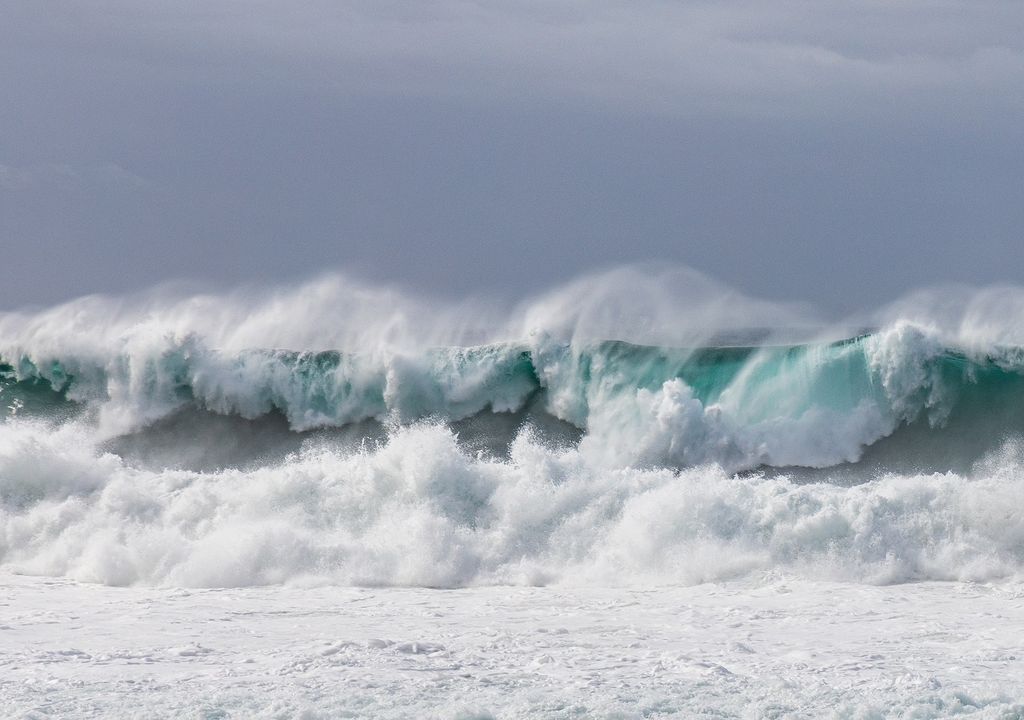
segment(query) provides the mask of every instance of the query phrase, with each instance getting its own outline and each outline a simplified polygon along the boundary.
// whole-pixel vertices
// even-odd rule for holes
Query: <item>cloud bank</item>
[[[627,2],[607,0],[379,1],[190,0],[171,4],[146,0],[4,4],[0,46],[0,236],[7,251],[0,272],[0,308],[59,301],[85,292],[124,292],[178,276],[230,283],[303,278],[333,268],[436,293],[523,295],[596,268],[638,261],[685,263],[761,297],[807,300],[844,312],[879,303],[933,282],[1021,282],[1024,215],[1024,5],[1008,0],[980,0],[969,5],[938,0]]]

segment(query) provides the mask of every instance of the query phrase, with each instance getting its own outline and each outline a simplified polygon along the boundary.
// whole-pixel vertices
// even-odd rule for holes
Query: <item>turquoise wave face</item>
[[[54,417],[65,417],[77,413],[82,407],[67,398],[66,391],[70,381],[60,382],[55,375],[51,378],[46,378],[37,373],[34,367],[29,367],[29,373],[18,374],[11,365],[0,362],[0,418],[8,418],[17,416]]]
[[[989,444],[1021,431],[1024,385],[1018,351],[994,348],[983,354],[943,347],[915,328],[899,327],[838,342],[780,346],[668,348],[609,341],[579,345],[540,342],[432,349],[416,354],[252,350],[232,355],[210,350],[194,337],[150,355],[125,355],[107,359],[19,357],[0,365],[0,406],[5,417],[82,418],[110,427],[110,436],[136,434],[183,412],[199,412],[253,422],[280,417],[290,432],[309,432],[363,426],[368,437],[385,425],[428,421],[456,424],[491,450],[506,447],[525,424],[579,443],[596,462],[625,466],[688,466],[714,462],[730,470],[788,466],[827,467],[873,458],[882,465],[919,461],[922,447],[951,466],[974,459]]]

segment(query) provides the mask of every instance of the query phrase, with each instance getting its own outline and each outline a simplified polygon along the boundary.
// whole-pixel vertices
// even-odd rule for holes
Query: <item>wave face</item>
[[[0,315],[0,562],[19,570],[115,584],[152,583],[217,586],[299,581],[456,586],[484,583],[670,583],[715,580],[758,572],[786,572],[867,582],[1005,577],[1024,568],[1024,409],[1024,351],[1005,321],[980,323],[993,295],[960,304],[957,331],[904,305],[877,316],[877,329],[834,339],[791,339],[728,322],[748,318],[797,326],[792,308],[772,308],[701,285],[698,324],[671,323],[674,297],[657,281],[626,273],[627,283],[648,282],[639,306],[606,290],[624,279],[615,273],[592,282],[599,292],[570,287],[511,310],[512,321],[496,324],[490,311],[446,306],[431,312],[390,292],[351,286],[335,277],[255,304],[232,296],[154,297],[129,303],[94,297],[44,312]],[[321,332],[297,320],[304,308],[320,324],[325,301],[340,315]],[[328,350],[312,343],[321,337],[338,343]],[[487,321],[471,328],[465,312]]]

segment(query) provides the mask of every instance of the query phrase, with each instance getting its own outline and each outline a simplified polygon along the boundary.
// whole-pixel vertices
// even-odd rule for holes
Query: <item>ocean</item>
[[[949,289],[919,294],[840,323],[824,321],[806,308],[751,300],[685,271],[656,274],[628,267],[581,280],[521,302],[430,300],[332,275],[292,287],[197,293],[167,287],[123,297],[91,296],[50,308],[0,313],[0,666],[0,695],[14,717],[932,717],[1024,718],[1024,293],[1013,288]]]

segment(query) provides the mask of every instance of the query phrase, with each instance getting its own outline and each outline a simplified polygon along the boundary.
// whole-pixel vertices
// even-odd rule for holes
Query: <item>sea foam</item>
[[[773,572],[875,583],[928,579],[985,579],[1018,575],[1024,561],[1024,513],[1019,438],[1024,436],[1024,367],[1016,291],[1007,288],[967,292],[959,303],[913,298],[874,314],[868,330],[828,329],[800,309],[747,299],[689,272],[650,274],[627,268],[574,283],[499,313],[496,306],[418,301],[391,289],[362,285],[334,276],[257,298],[248,293],[186,296],[157,290],[134,301],[92,297],[47,310],[0,315],[0,397],[6,416],[0,425],[0,563],[23,572],[62,575],[103,583],[214,586],[301,582],[458,587],[479,584],[683,584]]]

